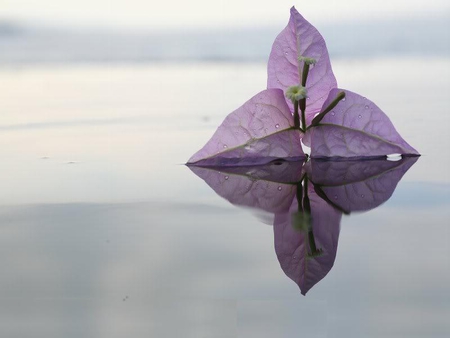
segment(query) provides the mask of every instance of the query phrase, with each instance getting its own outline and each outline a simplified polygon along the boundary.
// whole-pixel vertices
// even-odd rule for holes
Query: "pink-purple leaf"
[[[253,97],[242,106],[227,116],[207,144],[189,159],[188,163],[203,166],[252,165],[267,163],[277,158],[294,159],[299,159],[304,157],[300,142],[301,132],[293,128],[294,124],[292,115],[286,103],[283,92],[278,89],[269,89],[261,92]]]
[[[332,111],[325,115],[320,124],[309,129],[304,142],[311,144],[311,158],[329,158],[342,157],[346,158],[371,157],[378,157],[393,154],[398,154],[419,155],[417,151],[408,144],[399,134],[387,116],[371,101],[355,93],[345,90],[346,96]],[[342,90],[336,88],[331,90],[328,97],[322,107],[326,107],[337,95]]]
[[[340,227],[340,222],[342,214],[317,195],[311,185],[308,189],[308,195],[310,200],[311,212],[311,233],[306,230],[299,230],[292,223],[293,218],[292,215],[298,210],[298,204],[297,199],[294,199],[289,212],[275,215],[274,228],[274,232],[275,250],[282,269],[289,278],[296,282],[300,289],[303,296],[317,283],[326,276],[331,269],[334,263],[337,250]],[[321,251],[321,255],[310,255],[313,250],[312,246]]]
[[[316,59],[316,64],[310,67],[309,73],[306,84],[308,95],[306,102],[306,119],[308,125],[316,113],[318,113],[328,95],[329,91],[337,86],[337,82],[333,74],[325,41],[316,28],[303,18],[293,6],[292,8],[289,23],[285,29],[278,35],[273,44],[268,63],[268,88],[278,88],[285,92],[288,87],[300,84],[302,71],[304,63],[297,58],[301,56]],[[288,100],[289,108],[293,111],[293,104]]]

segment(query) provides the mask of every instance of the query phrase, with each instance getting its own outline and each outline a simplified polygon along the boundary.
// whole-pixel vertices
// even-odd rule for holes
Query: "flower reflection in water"
[[[336,255],[342,214],[349,214],[356,211],[368,211],[377,207],[388,200],[392,195],[398,183],[411,166],[417,161],[418,157],[404,157],[397,161],[389,161],[384,158],[360,161],[325,161],[312,159],[307,162],[276,160],[264,165],[250,167],[248,166],[204,167],[189,165],[190,169],[210,186],[216,193],[236,206],[250,207],[274,214],[274,234],[275,250],[281,267],[287,276],[297,283],[303,295],[328,274],[334,263]]]

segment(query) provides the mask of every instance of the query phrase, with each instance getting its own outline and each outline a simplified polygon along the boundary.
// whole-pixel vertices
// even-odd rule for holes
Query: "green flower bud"
[[[298,59],[299,61],[303,62],[308,65],[315,65],[317,61],[316,59],[302,56],[299,56]]]
[[[287,98],[291,100],[294,104],[296,100],[297,101],[298,101],[307,97],[307,92],[306,88],[300,85],[295,85],[297,86],[292,86],[288,88],[285,94]]]

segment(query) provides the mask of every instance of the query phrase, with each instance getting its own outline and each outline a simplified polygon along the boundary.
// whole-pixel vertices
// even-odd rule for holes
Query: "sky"
[[[325,0],[296,1],[290,0],[269,1],[245,0],[192,0],[188,1],[182,0],[165,1],[157,0],[79,0],[75,1],[59,0],[0,0],[0,19],[4,20],[53,24],[62,24],[70,26],[143,27],[159,29],[174,28],[261,26],[277,25],[287,21],[289,9],[293,4],[309,21],[320,22],[347,21],[362,21],[374,19],[380,19],[405,18],[448,14],[450,10],[450,2],[446,0],[376,0],[347,0],[343,1]]]

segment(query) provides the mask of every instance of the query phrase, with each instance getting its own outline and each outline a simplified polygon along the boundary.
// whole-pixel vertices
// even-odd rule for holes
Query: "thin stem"
[[[319,114],[312,120],[311,126],[307,127],[309,128],[313,126],[315,126],[320,123],[327,113],[331,111],[341,100],[345,98],[345,92],[342,91],[338,93],[338,94],[334,100]]]
[[[306,87],[306,83],[309,71],[310,65],[306,63],[304,63],[302,74],[302,86],[305,87]]]
[[[299,107],[299,102],[300,101],[296,100],[294,102],[294,127],[296,128],[300,128],[300,121],[298,109]]]
[[[304,98],[299,101],[299,103],[301,112],[302,128],[300,128],[304,133],[306,130],[306,119],[305,115],[306,103],[306,98]]]
[[[300,108],[301,112],[302,126],[301,130],[304,132],[306,131],[306,119],[305,115],[306,105],[306,98],[304,98],[300,100]],[[302,73],[301,85],[306,88],[306,83],[309,72],[310,66],[309,64],[305,62],[303,66]]]

